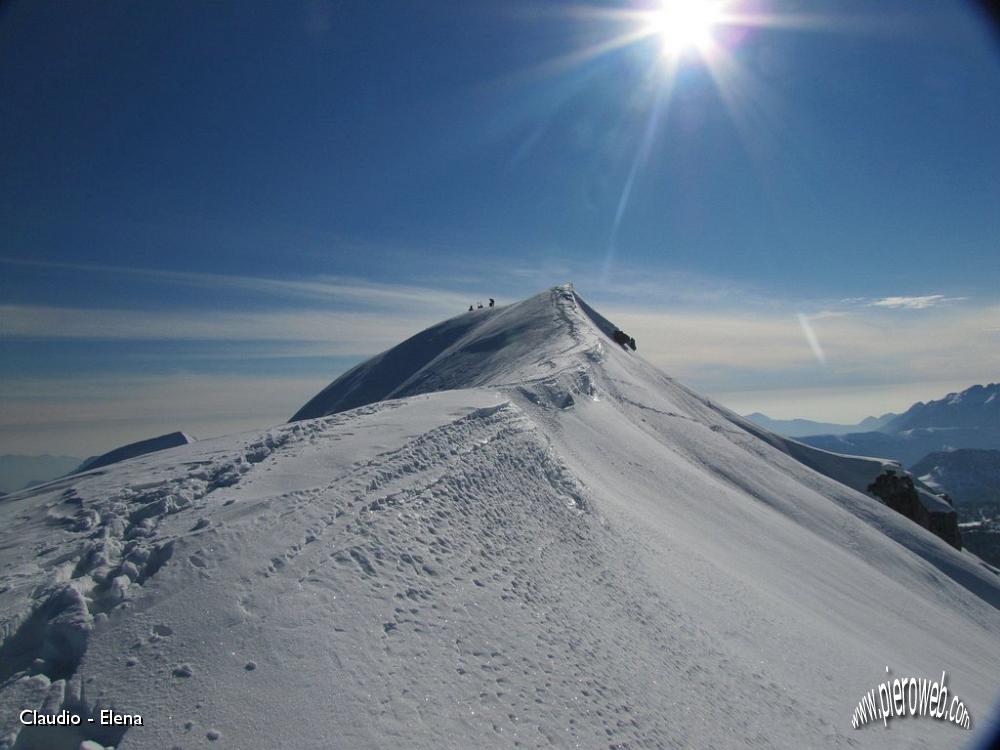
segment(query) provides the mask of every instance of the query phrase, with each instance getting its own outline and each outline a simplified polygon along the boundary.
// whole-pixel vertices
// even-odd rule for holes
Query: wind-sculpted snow
[[[73,473],[104,467],[131,458],[193,442],[193,438],[183,432],[174,432],[166,434],[125,445],[101,455],[86,459]]]
[[[83,739],[128,748],[430,748],[956,747],[965,735],[937,722],[853,730],[850,723],[858,695],[883,678],[885,665],[898,674],[947,674],[975,720],[988,715],[997,691],[1000,586],[996,572],[854,488],[879,463],[822,453],[804,454],[679,385],[609,339],[614,327],[564,286],[517,305],[484,313],[455,339],[411,348],[413,368],[382,369],[374,385],[365,381],[384,355],[316,397],[329,407],[376,393],[403,395],[268,430],[193,443],[47,484],[0,500],[1,747],[76,749]],[[144,726],[103,732],[87,722],[72,730],[18,726],[17,711],[26,708],[91,716],[110,705],[144,718]]]
[[[88,698],[88,691],[77,673],[95,628],[124,611],[142,596],[143,587],[172,556],[177,535],[160,533],[161,522],[171,515],[199,508],[206,496],[219,488],[235,485],[246,472],[302,428],[267,434],[233,455],[169,467],[169,475],[159,480],[107,484],[103,471],[94,470],[4,499],[3,510],[10,538],[18,544],[5,543],[5,570],[0,589],[4,606],[0,652],[0,707],[3,721],[0,744],[13,745],[19,731],[18,714],[23,708],[43,707],[56,713],[64,709],[88,717],[96,717],[99,705]],[[19,747],[76,747],[83,738],[117,745],[125,731],[118,727],[96,727],[86,724],[78,730],[62,730],[54,742],[48,729],[30,728],[21,733]],[[147,464],[133,464],[133,476]]]

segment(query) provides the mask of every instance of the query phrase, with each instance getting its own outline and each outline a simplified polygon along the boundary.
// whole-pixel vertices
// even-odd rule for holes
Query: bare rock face
[[[962,540],[958,526],[957,513],[953,511],[950,513],[933,513],[929,514],[929,522],[928,529],[957,549],[962,549]]]
[[[957,522],[957,515],[955,511],[928,510],[922,501],[918,490],[911,476],[907,475],[898,475],[893,469],[887,469],[874,480],[867,488],[868,492],[880,499],[891,508],[927,529],[957,549],[961,549],[961,539]]]

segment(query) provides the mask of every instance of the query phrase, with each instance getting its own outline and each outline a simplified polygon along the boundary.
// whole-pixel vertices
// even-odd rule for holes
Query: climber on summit
[[[493,298],[490,298],[489,301],[489,305],[488,303],[489,308],[493,308],[495,304],[495,302]]]
[[[483,309],[484,306],[483,305],[480,301],[477,305],[477,309]]]
[[[470,304],[469,308],[468,309],[469,312],[472,312],[474,309],[473,305]]]

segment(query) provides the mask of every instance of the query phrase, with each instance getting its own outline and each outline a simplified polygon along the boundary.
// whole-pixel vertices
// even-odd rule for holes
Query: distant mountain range
[[[827,431],[823,434],[793,435],[801,442],[838,453],[893,459],[907,466],[911,466],[928,454],[959,449],[1000,449],[1000,382],[984,385],[975,385],[961,392],[949,394],[942,399],[928,402],[918,402],[900,415],[884,415],[887,419],[875,429],[852,431],[841,433]],[[866,420],[860,424],[873,424]]]
[[[755,412],[744,417],[764,428],[788,437],[796,437],[818,435],[837,435],[880,430],[885,424],[900,415],[893,413],[887,413],[879,417],[870,416],[856,424],[829,423],[797,418],[787,420],[773,419],[762,413]]]
[[[884,431],[900,434],[911,430],[934,429],[1000,429],[1000,383],[992,383],[985,386],[975,385],[961,392],[949,394],[942,399],[925,403],[919,401],[884,427]]]
[[[953,500],[956,506],[992,503],[1000,504],[1000,450],[959,449],[954,451],[930,453],[911,467],[911,472],[933,490],[947,493]]]

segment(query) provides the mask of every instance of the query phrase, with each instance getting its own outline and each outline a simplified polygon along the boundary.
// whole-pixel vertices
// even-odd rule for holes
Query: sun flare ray
[[[568,8],[532,9],[531,15],[556,15],[584,25],[590,35],[588,40],[574,49],[515,73],[516,79],[562,77],[569,71],[591,68],[598,57],[613,64],[616,55],[648,60],[650,78],[659,81],[651,89],[649,103],[641,108],[645,119],[611,216],[603,274],[611,272],[618,249],[621,230],[641,174],[652,157],[657,137],[665,122],[675,84],[684,76],[683,68],[702,66],[737,130],[750,159],[761,170],[776,152],[775,135],[782,127],[782,108],[780,98],[738,58],[749,37],[764,31],[832,32],[875,28],[859,16],[844,17],[804,12],[778,12],[747,0],[627,0],[622,8],[579,3]]]

